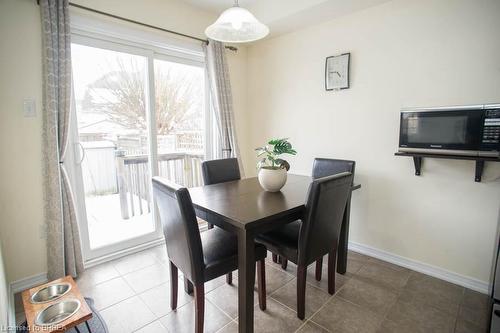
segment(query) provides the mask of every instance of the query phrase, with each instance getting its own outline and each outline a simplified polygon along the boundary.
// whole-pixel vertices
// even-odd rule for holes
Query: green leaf
[[[290,166],[288,162],[284,160],[279,158],[279,156],[284,154],[295,155],[297,154],[297,150],[293,149],[292,144],[288,140],[288,138],[276,138],[268,141],[268,144],[265,146],[256,148],[257,156],[260,157],[265,155],[265,158],[258,163],[258,167],[265,165],[273,167],[282,167],[288,170]]]

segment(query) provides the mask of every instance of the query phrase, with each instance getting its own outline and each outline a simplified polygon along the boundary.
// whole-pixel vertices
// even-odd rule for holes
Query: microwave
[[[409,153],[427,153],[468,156],[487,157],[500,157],[500,104],[486,104],[479,105],[427,108],[410,108],[401,110],[400,121],[399,151]]]

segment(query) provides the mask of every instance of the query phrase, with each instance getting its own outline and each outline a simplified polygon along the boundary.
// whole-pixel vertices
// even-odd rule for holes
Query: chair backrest
[[[241,179],[238,161],[236,158],[230,158],[226,159],[222,159],[206,161],[202,162],[202,172],[204,184],[207,185],[225,182],[237,180]]]
[[[318,158],[314,159],[312,175],[314,179],[328,176],[344,172],[351,172],[354,177],[355,171],[355,161],[348,160],[334,159]]]
[[[188,190],[160,177],[153,177],[153,185],[154,199],[158,210],[165,238],[169,258],[184,274],[190,281],[196,284],[203,282],[204,267],[203,252],[196,216]]]
[[[342,173],[313,180],[310,186],[308,198],[306,205],[306,211],[300,231],[299,239],[298,265],[308,265],[314,261],[319,257],[331,251],[338,244],[343,215],[351,189],[353,175],[347,171]]]

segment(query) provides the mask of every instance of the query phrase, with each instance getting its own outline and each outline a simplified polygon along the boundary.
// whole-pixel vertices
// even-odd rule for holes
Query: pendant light
[[[254,15],[247,10],[239,6],[238,0],[235,0],[234,6],[224,11],[215,22],[205,30],[205,34],[211,39],[223,42],[234,43],[241,43],[255,41],[265,37],[269,32],[269,28],[257,20]]]

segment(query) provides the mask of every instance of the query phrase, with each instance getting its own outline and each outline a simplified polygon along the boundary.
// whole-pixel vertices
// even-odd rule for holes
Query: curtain
[[[215,151],[215,156],[219,158],[226,158],[237,157],[240,169],[240,172],[243,176],[243,170],[237,140],[233,108],[233,104],[231,87],[229,73],[224,44],[210,39],[208,45],[204,44],[205,57],[206,61],[206,69],[209,87],[211,108],[215,117],[218,129],[218,133],[219,143],[214,145]]]
[[[71,83],[71,50],[68,0],[41,0],[40,4],[42,25],[44,94],[43,101],[44,185],[44,197],[45,219],[47,226],[47,253],[48,279],[54,279],[69,275],[75,277],[83,271],[83,260],[78,226],[76,216],[73,196],[64,163],[67,148],[70,119]]]

